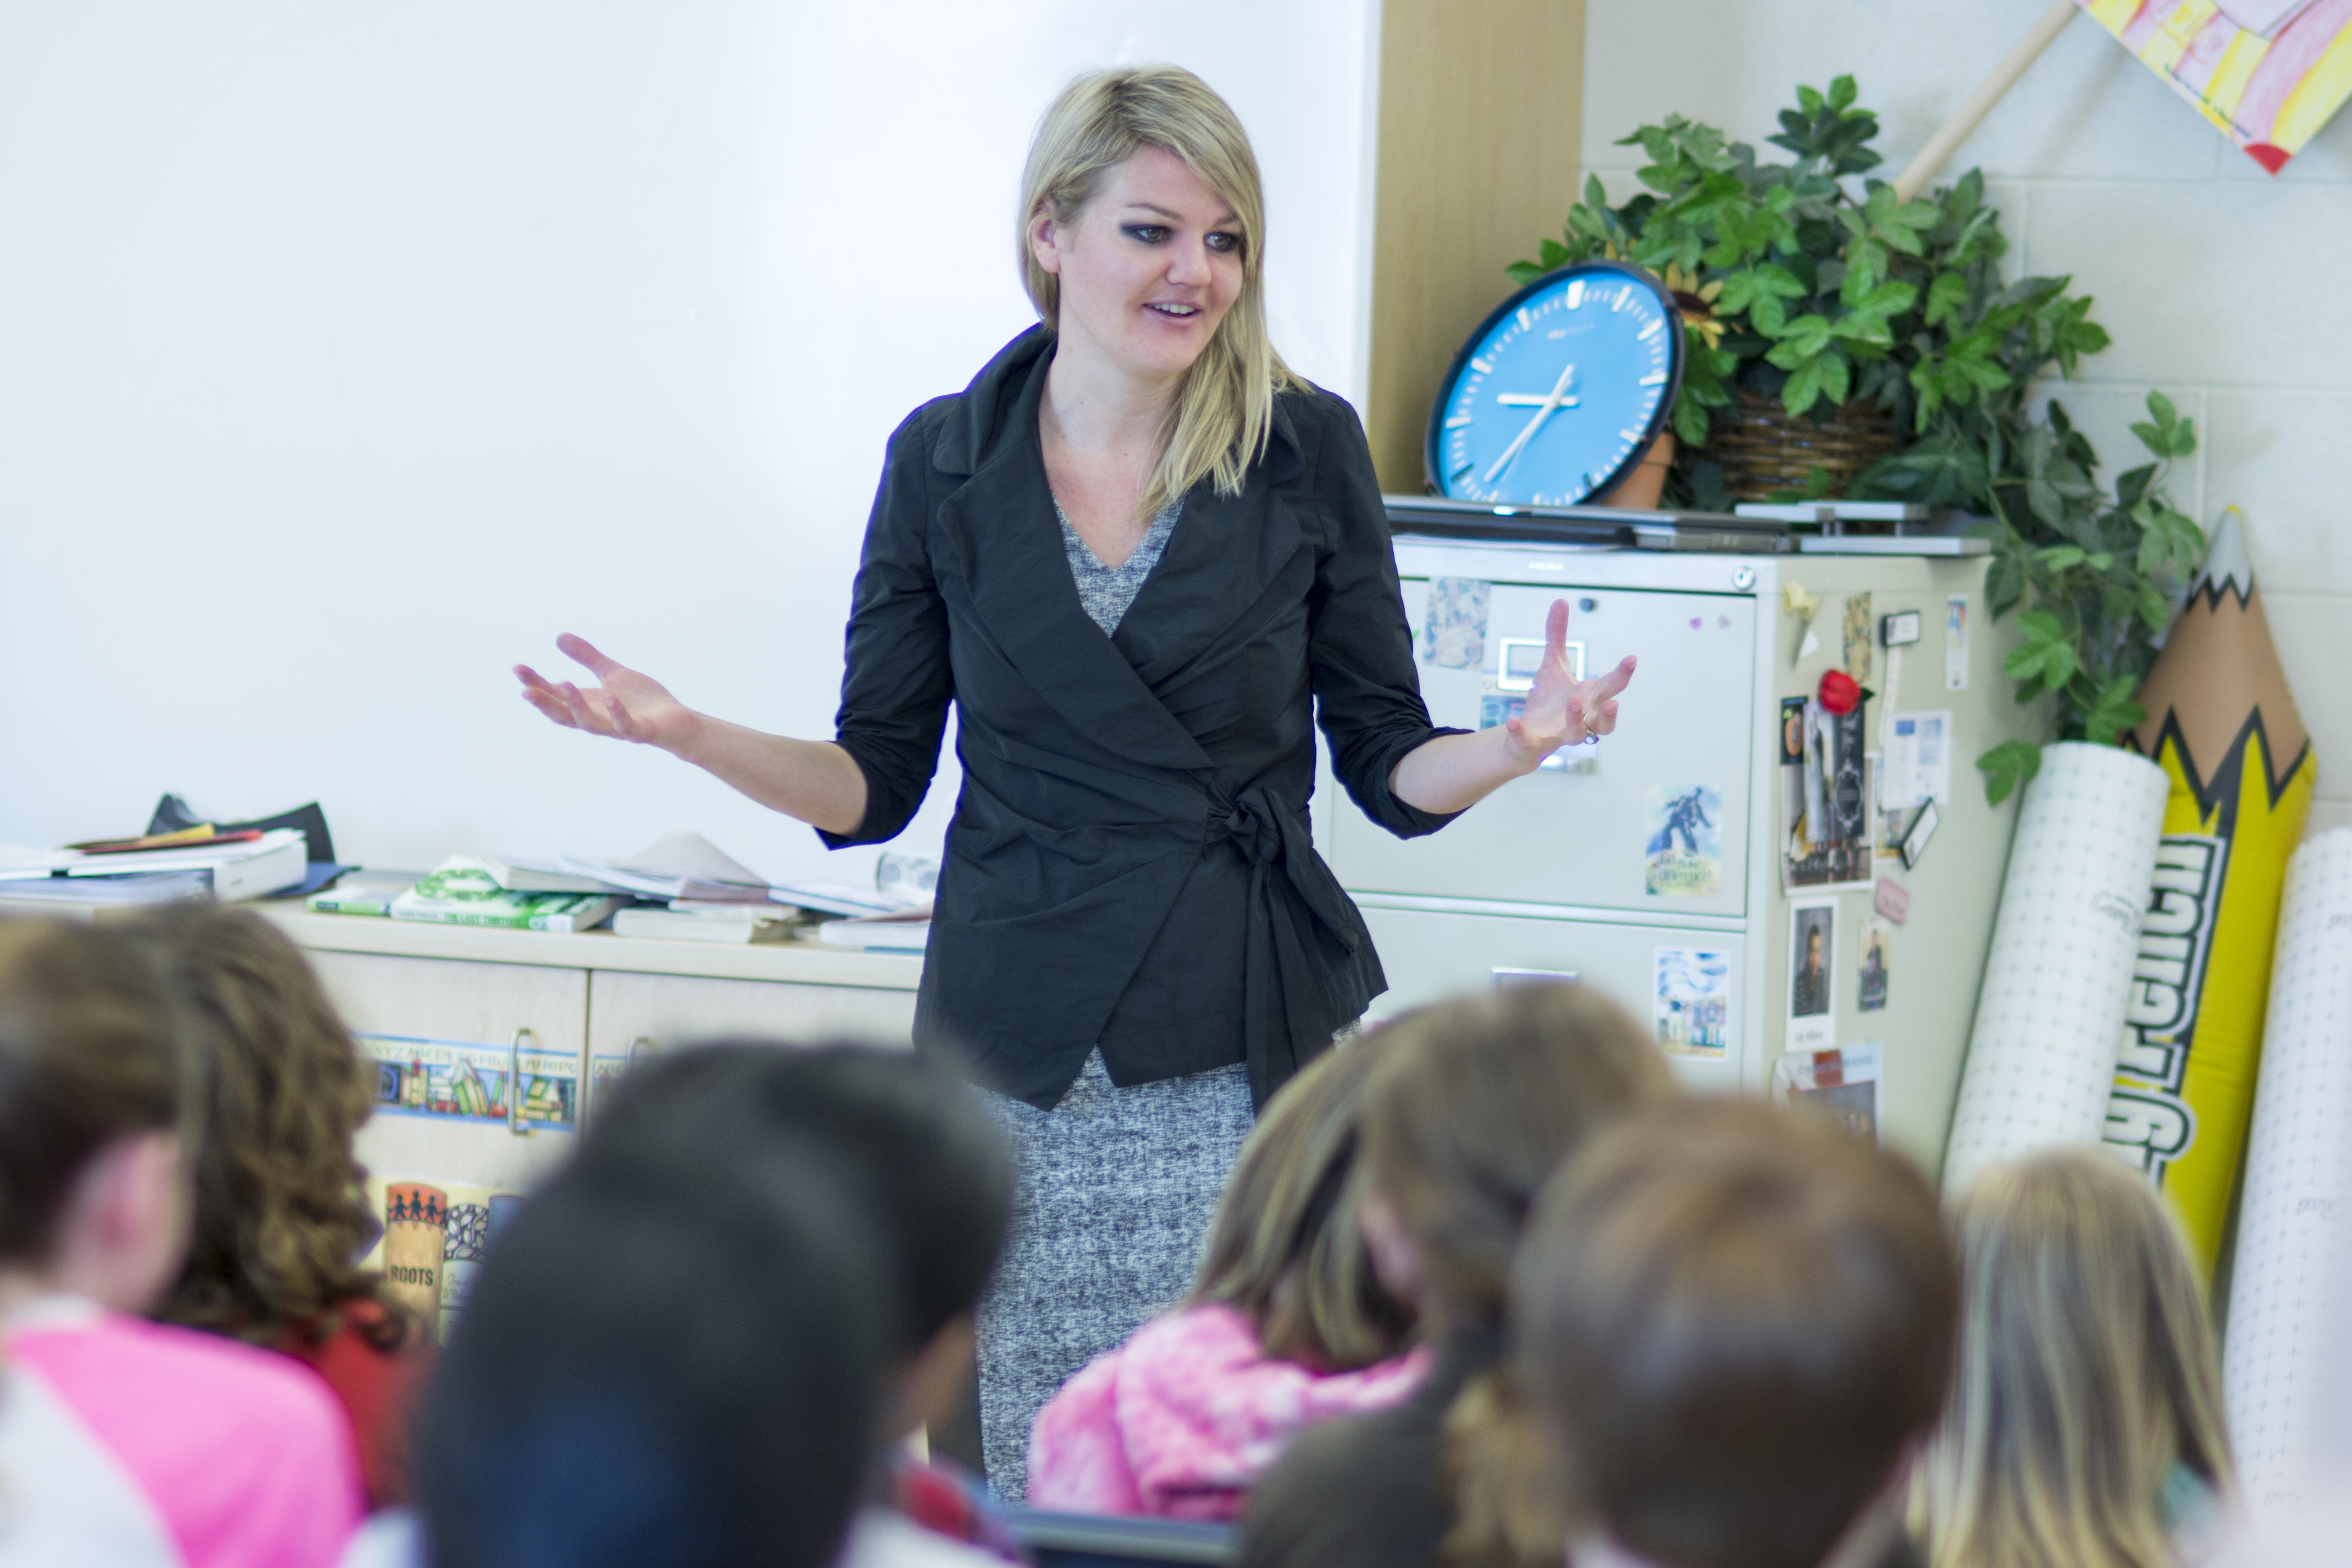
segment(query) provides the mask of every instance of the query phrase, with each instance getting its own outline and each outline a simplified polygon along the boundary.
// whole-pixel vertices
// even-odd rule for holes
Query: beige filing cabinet
[[[304,947],[337,1005],[379,1068],[379,1109],[359,1135],[359,1157],[375,1177],[512,1191],[530,1187],[560,1162],[595,1110],[596,1090],[633,1061],[680,1043],[740,1034],[805,1043],[845,1039],[904,1047],[909,1043],[920,959],[795,943],[727,945],[462,928],[310,912],[266,903],[258,906]],[[519,1107],[508,1089],[518,1075],[531,1088]]]
[[[1717,954],[1727,967],[1727,1038],[1720,1057],[1676,1057],[1677,1074],[1696,1089],[1759,1091],[1769,1085],[1789,1029],[1790,901],[1835,900],[1832,1045],[1881,1044],[1884,1136],[1935,1169],[1939,1163],[2013,824],[2015,805],[1987,806],[1974,757],[2029,727],[2000,668],[2014,631],[1987,624],[1983,556],[1683,553],[1400,536],[1395,546],[1409,617],[1421,632],[1435,580],[1486,584],[1486,626],[1479,663],[1450,668],[1419,642],[1421,679],[1435,722],[1472,729],[1495,721],[1496,687],[1542,645],[1544,614],[1556,597],[1571,603],[1570,640],[1594,672],[1632,652],[1640,661],[1616,733],[1501,790],[1435,836],[1401,842],[1369,822],[1325,776],[1315,816],[1318,841],[1370,924],[1392,989],[1373,1005],[1374,1016],[1528,975],[1568,974],[1605,990],[1649,1022],[1662,952]],[[1878,862],[1911,896],[1908,921],[1890,931],[1885,1006],[1863,1012],[1858,984],[1863,926],[1874,892],[1782,891],[1780,700],[1813,694],[1824,671],[1843,663],[1843,619],[1848,595],[1869,594],[1874,648],[1867,736],[1879,745],[1882,710],[1950,713],[1949,797],[1918,868]],[[1721,878],[1713,892],[1653,893],[1644,872],[1657,800],[1701,786],[1715,793]],[[1880,616],[1917,611],[1921,640],[1903,650],[1897,687],[1888,689],[1888,649],[1874,644]],[[1947,688],[1946,609],[1951,597],[1967,600],[1966,685]],[[1793,581],[1820,596],[1815,651],[1801,656],[1801,623],[1782,610],[1781,584]]]

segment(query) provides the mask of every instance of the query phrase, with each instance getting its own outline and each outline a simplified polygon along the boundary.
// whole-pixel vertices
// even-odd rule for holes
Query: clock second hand
[[[1544,398],[1528,424],[1485,474],[1482,482],[1491,484],[1513,460],[1552,412],[1562,405],[1567,388],[1574,374],[1575,366],[1572,362],[1565,365],[1550,393]]]

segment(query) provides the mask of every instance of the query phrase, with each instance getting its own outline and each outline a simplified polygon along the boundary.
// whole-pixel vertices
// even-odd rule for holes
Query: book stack
[[[560,932],[587,931],[603,923],[628,901],[625,895],[601,890],[519,889],[503,886],[491,863],[479,857],[454,856],[389,901],[388,914],[397,920]]]
[[[53,850],[0,850],[0,910],[76,913],[90,919],[100,910],[131,908],[184,899],[209,897],[223,902],[249,900],[302,884],[309,866],[305,837],[289,828],[219,832],[207,824],[187,829],[126,839],[90,841]]]
[[[639,906],[622,910],[614,917],[613,931],[619,936],[729,943],[788,941],[807,922],[804,912],[797,909],[775,904],[678,899],[661,908]]]

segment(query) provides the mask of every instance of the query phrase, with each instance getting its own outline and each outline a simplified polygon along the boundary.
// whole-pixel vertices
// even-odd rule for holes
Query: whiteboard
[[[665,756],[554,730],[522,704],[506,670],[575,629],[709,712],[789,734],[829,735],[852,574],[887,436],[914,405],[956,389],[1031,317],[1014,269],[1012,211],[1029,131],[1055,89],[1080,68],[1174,58],[1225,91],[1253,132],[1270,190],[1269,292],[1277,344],[1303,374],[1354,397],[1363,378],[1374,3],[1038,3],[565,5],[551,0],[448,0],[359,8],[240,0],[198,9],[114,0],[15,0],[0,27],[0,841],[37,843],[136,830],[164,789],[218,816],[322,801],[344,859],[422,868],[454,851],[620,853],[685,824],[770,876],[865,876],[873,850],[827,857],[812,834]],[[935,853],[955,785],[951,758],[903,847]]]

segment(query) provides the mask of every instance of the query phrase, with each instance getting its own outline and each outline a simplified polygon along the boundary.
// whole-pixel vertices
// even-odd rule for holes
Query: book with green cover
[[[401,920],[560,932],[586,931],[599,925],[630,900],[625,895],[512,891],[501,887],[493,870],[473,856],[454,856],[391,902],[390,916]]]

